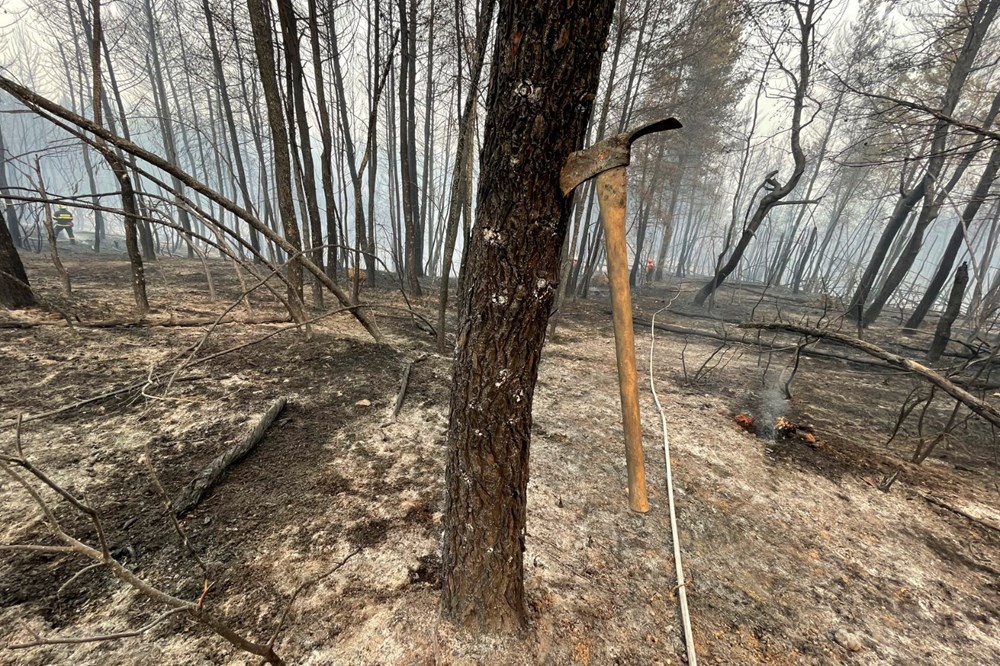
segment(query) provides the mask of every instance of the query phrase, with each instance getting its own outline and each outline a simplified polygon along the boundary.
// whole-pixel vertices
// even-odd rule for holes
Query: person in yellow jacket
[[[72,244],[75,244],[75,237],[73,231],[73,216],[71,212],[65,208],[61,207],[54,212],[53,219],[55,230],[55,235],[57,240],[61,231],[65,230]]]

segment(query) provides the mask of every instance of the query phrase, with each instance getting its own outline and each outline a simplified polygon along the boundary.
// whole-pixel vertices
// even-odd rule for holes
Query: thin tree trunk
[[[308,0],[308,19],[312,60],[316,94],[316,104],[318,111],[322,149],[321,150],[320,167],[325,209],[325,224],[327,232],[327,258],[326,271],[331,278],[336,278],[337,270],[339,235],[337,227],[337,212],[332,170],[332,129],[326,97],[326,88],[323,75],[323,62],[320,46],[320,31],[317,4],[317,0]],[[328,18],[331,31],[334,23],[334,16],[331,8]]]
[[[250,192],[242,155],[238,133],[219,48],[215,28],[215,20],[208,0],[202,0],[202,7],[205,17],[217,88],[224,114],[224,118],[229,135],[229,143],[237,173],[237,181],[247,210],[256,213],[256,207]],[[249,232],[251,246],[254,252],[256,262],[261,253],[261,244],[259,232],[251,228]]]
[[[811,230],[806,246],[798,262],[793,276],[792,285],[792,289],[793,293],[799,294],[804,273],[812,251],[814,247],[818,232],[817,227],[814,225]]]
[[[264,0],[248,0],[248,5],[261,80],[268,113],[268,123],[272,138],[275,179],[277,185],[278,207],[285,238],[297,253],[302,247],[295,211],[291,175],[292,166],[289,157],[289,142],[278,84],[270,17]],[[302,311],[303,295],[302,289],[303,277],[302,263],[298,256],[292,256],[288,263],[288,299],[294,318],[301,323],[306,317]]]
[[[40,197],[44,200],[43,207],[43,218],[48,237],[50,255],[57,274],[59,275],[65,297],[70,298],[72,294],[72,287],[70,277],[59,256],[51,206],[48,200],[46,186],[40,163],[40,158],[36,155],[34,161],[35,171],[37,179],[37,190]]]
[[[935,122],[928,158],[922,176],[915,187],[900,196],[848,307],[847,316],[857,320],[869,319],[864,308],[876,277],[880,271],[888,251],[915,206],[939,179],[947,153],[945,149],[951,127],[946,118],[952,115],[959,102],[965,83],[971,71],[985,36],[1000,6],[1000,0],[983,0],[975,9],[961,46],[950,71],[940,107],[940,116]]]
[[[802,117],[806,96],[809,90],[812,66],[813,35],[815,27],[815,0],[810,0],[802,7],[796,6],[799,53],[790,137],[791,150],[795,165],[790,178],[783,184],[766,193],[758,204],[755,212],[743,232],[727,263],[718,270],[713,278],[699,291],[694,300],[695,305],[702,305],[737,267],[743,255],[768,213],[795,189],[805,169],[805,156],[801,146]]]
[[[682,154],[679,159],[674,178],[672,179],[673,185],[670,197],[670,203],[664,221],[664,231],[654,269],[654,281],[659,283],[663,278],[665,262],[672,235],[672,226],[680,191],[683,183],[686,154]]]
[[[0,304],[11,309],[21,309],[35,305],[35,297],[29,285],[29,280],[14,242],[14,232],[20,239],[18,220],[12,202],[8,201],[6,207],[6,224],[0,223]],[[6,175],[7,156],[1,126],[0,129],[0,198],[9,191]]]
[[[938,323],[932,343],[928,353],[928,361],[935,362],[939,360],[944,352],[951,337],[951,330],[954,322],[960,314],[962,302],[969,277],[967,263],[963,263],[956,272],[952,290],[948,302],[947,306]]]
[[[985,281],[995,253],[997,241],[1000,236],[1000,197],[994,203],[992,212],[989,216],[990,221],[990,229],[986,243],[983,259],[980,264],[980,274],[977,278],[970,305],[969,312],[979,316],[983,292],[986,288]]]
[[[138,243],[138,211],[136,194],[124,160],[115,150],[107,146],[99,136],[96,141],[98,148],[111,168],[119,184],[123,209],[126,247],[131,264],[133,293],[138,316],[145,316],[149,310],[149,304],[147,295],[143,262]],[[102,117],[103,83],[101,73],[101,49],[103,41],[103,33],[100,0],[92,0],[91,10],[93,26],[88,40],[92,73],[92,96],[94,125],[103,126]]]
[[[466,189],[465,182],[467,163],[467,153],[475,139],[476,117],[475,109],[478,102],[479,83],[484,65],[488,38],[496,0],[482,0],[476,32],[474,57],[470,63],[470,83],[463,112],[459,120],[459,131],[455,152],[455,165],[452,174],[443,252],[442,277],[438,308],[437,331],[437,340],[438,352],[443,354],[447,352],[446,332],[446,319],[451,273],[461,211],[464,202]]]
[[[147,38],[149,42],[148,52],[151,58],[150,76],[153,84],[154,98],[159,98],[159,121],[167,160],[174,166],[180,166],[178,158],[173,126],[172,116],[167,98],[160,58],[157,33],[150,0],[144,0],[143,4],[147,25]],[[171,186],[178,199],[178,215],[182,228],[187,232],[191,232],[191,222],[187,210],[179,200],[185,196],[185,189],[180,180],[171,175]],[[188,258],[194,258],[193,252],[189,246],[188,253]]]
[[[403,259],[404,269],[407,284],[412,294],[419,296],[422,292],[418,279],[419,273],[417,245],[422,241],[419,228],[416,188],[415,164],[411,161],[411,141],[415,140],[409,116],[410,108],[414,103],[413,94],[410,90],[410,70],[415,67],[414,54],[410,47],[411,40],[415,40],[414,28],[408,17],[408,8],[414,8],[416,0],[398,0],[401,28],[401,62],[398,82],[399,120],[398,124],[400,173],[402,188],[402,212],[405,235],[405,255]]]
[[[435,0],[431,0],[428,24],[428,44],[424,109],[423,163],[419,221],[421,231],[426,233],[428,248],[433,246],[433,233],[432,224],[428,223],[429,204],[432,200],[429,190],[432,186],[434,136],[431,131],[433,122],[434,96],[434,29],[436,21],[435,10]],[[419,271],[421,276],[425,275],[423,240],[421,240],[421,249],[418,253],[418,258],[420,262]]]
[[[368,150],[370,156],[368,172],[368,222],[366,256],[368,264],[368,285],[375,286],[377,277],[375,257],[376,253],[375,200],[377,181],[378,151],[376,143],[376,134],[370,131],[371,140]],[[369,43],[373,43],[373,61],[376,66],[381,62],[380,36],[380,14],[377,0],[373,20],[369,15]],[[370,94],[370,117],[377,117],[379,100]],[[379,84],[374,81],[369,81],[369,91]],[[391,56],[387,65],[387,72],[391,70]],[[367,10],[371,13],[371,5],[366,3]],[[387,77],[383,77],[382,81],[383,85]]]
[[[6,223],[9,236],[14,247],[24,247],[20,231],[20,227],[16,210],[13,201],[8,200],[4,208],[5,213],[2,220],[0,220],[0,224]],[[2,128],[0,125],[0,199],[4,195],[10,193],[10,185],[7,176],[7,157]]]
[[[966,231],[978,213],[996,179],[1000,165],[1000,142],[994,148],[973,193],[972,198],[968,201],[941,257],[939,266],[924,295],[913,313],[904,326],[912,330],[918,328],[936,300],[952,268],[965,239]]]

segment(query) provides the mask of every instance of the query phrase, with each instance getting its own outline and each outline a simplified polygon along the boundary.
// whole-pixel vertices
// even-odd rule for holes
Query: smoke
[[[787,406],[782,387],[784,380],[784,370],[773,380],[769,380],[765,373],[764,380],[764,388],[758,396],[757,410],[760,433],[769,437],[772,441],[776,439],[777,434],[774,426],[778,418],[786,416]]]

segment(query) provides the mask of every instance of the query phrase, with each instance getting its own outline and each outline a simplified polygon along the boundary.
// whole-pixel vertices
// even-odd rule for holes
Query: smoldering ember
[[[333,665],[588,666],[819,664],[963,666],[1000,660],[1000,0],[0,0],[0,664],[39,666]]]

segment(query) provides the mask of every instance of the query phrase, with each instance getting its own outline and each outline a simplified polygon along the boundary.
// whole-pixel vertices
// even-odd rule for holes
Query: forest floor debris
[[[128,392],[23,425],[24,453],[103,512],[113,544],[130,568],[178,596],[201,595],[199,574],[173,533],[138,459],[150,441],[163,483],[175,496],[204,466],[249,430],[276,395],[289,396],[288,406],[264,440],[182,522],[217,581],[205,603],[245,633],[266,641],[291,593],[357,550],[342,570],[299,593],[276,647],[293,664],[683,664],[656,413],[647,388],[641,396],[652,512],[643,516],[628,511],[611,322],[601,298],[570,304],[544,352],[536,395],[525,566],[532,627],[522,638],[467,640],[438,619],[439,546],[450,361],[433,353],[434,340],[405,317],[374,313],[392,346],[377,346],[348,314],[315,325],[313,341],[291,331],[199,366],[197,378],[175,384],[166,396]],[[928,496],[989,520],[1000,512],[994,440],[974,418],[919,466],[906,462],[917,435],[907,427],[887,445],[901,404],[919,379],[890,370],[803,355],[790,402],[781,393],[793,351],[757,353],[749,346],[717,354],[718,341],[675,333],[656,336],[655,381],[668,412],[677,498],[694,631],[702,664],[964,664],[1000,662],[1000,533],[923,499]],[[86,564],[71,557],[0,552],[0,664],[156,665],[257,663],[202,629],[173,618],[139,639],[11,652],[1,647],[23,635],[22,621],[43,634],[79,635],[139,627],[164,611],[96,570],[59,589]],[[198,341],[204,329],[149,327],[79,330],[55,326],[0,330],[0,420],[37,413],[130,385]],[[41,257],[28,257],[28,271],[41,294],[84,320],[114,320],[130,308],[126,262],[71,253],[63,259],[74,280],[74,301],[60,299],[58,278]],[[179,306],[153,315],[208,319],[226,306],[208,301],[198,262],[162,259],[150,269],[150,300]],[[0,484],[0,543],[28,543],[46,538],[29,501],[6,480]],[[770,424],[780,418],[813,426],[817,444],[752,436],[733,422],[738,412]],[[264,336],[279,324],[255,323],[217,328],[200,353],[205,355]],[[729,284],[720,291],[714,317],[767,316],[757,296],[739,295]],[[672,287],[636,297],[637,315],[659,309]],[[421,353],[428,356],[410,367],[406,396],[396,422],[389,422],[407,363]],[[399,293],[365,286],[368,299],[398,305]],[[712,330],[712,324],[675,314],[663,323]],[[282,316],[279,305],[253,298],[256,316]],[[239,287],[217,271],[218,294],[235,299]],[[896,469],[900,478],[887,494],[871,484]],[[781,303],[782,312],[809,307],[809,296]],[[638,327],[637,354],[648,354],[649,334]],[[67,526],[86,536],[87,525],[66,513]],[[429,317],[434,298],[413,303]],[[8,446],[14,431],[3,429],[0,446]],[[926,418],[944,421],[944,404]]]

